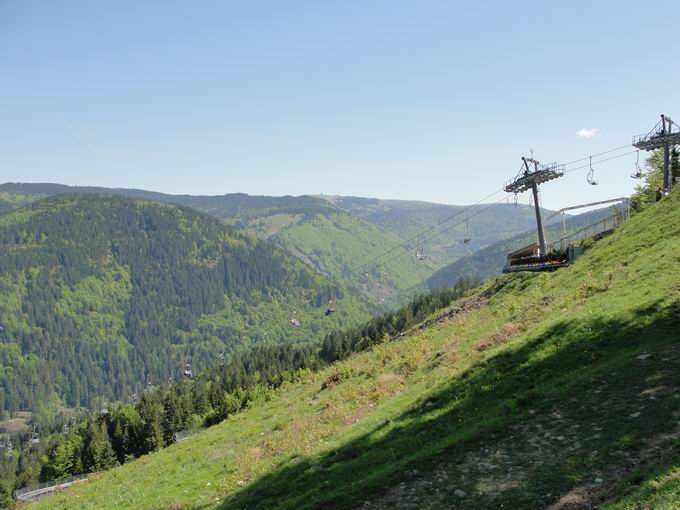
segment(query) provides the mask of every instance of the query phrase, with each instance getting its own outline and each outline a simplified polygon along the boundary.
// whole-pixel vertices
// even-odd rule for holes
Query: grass
[[[191,439],[108,472],[36,504],[35,508],[201,508],[434,508],[457,506],[464,508],[554,508],[594,504],[613,509],[679,507],[680,467],[680,346],[677,341],[680,306],[680,196],[676,193],[601,241],[572,266],[554,273],[505,275],[494,280],[468,299],[480,304],[465,313],[441,319],[398,340],[381,345],[282,388],[270,402],[262,402]]]
[[[278,232],[277,239],[286,249],[307,261],[323,273],[342,280],[360,269],[359,261],[369,261],[392,247],[401,245],[403,240],[393,234],[345,213],[316,215],[312,218],[286,226]],[[432,274],[437,266],[430,260],[419,261],[413,256],[404,256],[364,277],[353,276],[348,283],[378,307],[385,309],[392,309],[409,301],[412,296],[404,292]],[[415,254],[415,240],[411,246]]]

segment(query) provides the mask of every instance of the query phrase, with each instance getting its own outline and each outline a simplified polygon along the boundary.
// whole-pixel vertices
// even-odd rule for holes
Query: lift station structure
[[[518,194],[531,189],[533,194],[537,226],[539,246],[539,257],[544,257],[547,253],[546,244],[540,209],[538,190],[539,185],[563,176],[564,174],[565,165],[554,163],[542,165],[537,161],[532,158],[522,157],[523,164],[517,177],[505,186],[504,192]]]
[[[680,127],[672,121],[670,117],[662,114],[659,122],[647,133],[633,137],[632,145],[638,149],[648,151],[663,148],[664,152],[663,167],[663,192],[669,192],[672,185],[670,173],[670,154],[671,146],[680,144]]]

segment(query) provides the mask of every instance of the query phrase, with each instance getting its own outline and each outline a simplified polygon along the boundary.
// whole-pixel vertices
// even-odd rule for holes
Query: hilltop
[[[282,250],[236,230],[203,213],[173,205],[115,196],[75,194],[50,197],[0,215],[0,388],[0,410],[10,412],[31,409],[48,421],[59,407],[91,406],[96,399],[128,399],[147,385],[180,378],[185,363],[191,363],[196,371],[216,364],[220,355],[225,357],[246,347],[273,343],[319,345],[328,332],[367,319],[366,305]],[[327,317],[323,312],[332,299],[337,312]],[[288,323],[292,317],[301,322],[300,328]]]
[[[315,196],[284,197],[252,196],[238,193],[215,196],[172,195],[136,189],[89,187],[77,187],[55,184],[7,183],[0,185],[0,209],[18,207],[37,199],[58,194],[107,194],[140,198],[190,207],[220,219],[234,227],[283,248],[315,269],[336,281],[341,281],[376,307],[385,310],[402,305],[412,297],[412,288],[432,275],[437,269],[490,244],[527,230],[534,222],[533,210],[529,207],[500,204],[486,211],[480,205],[472,208],[408,201],[368,199],[353,197]],[[465,226],[460,224],[425,245],[427,260],[418,261],[413,255],[417,244],[414,239],[403,248],[407,253],[382,267],[359,274],[363,264],[412,238],[420,231],[456,214],[458,223],[467,215],[477,214],[470,224],[471,242],[465,246],[459,242],[465,235]]]
[[[676,192],[597,243],[570,267],[552,273],[504,275],[496,278],[402,336],[393,337],[315,373],[306,373],[301,381],[284,384],[269,401],[260,402],[191,439],[102,474],[31,507],[40,508],[403,508],[588,508],[594,505],[609,509],[677,508],[680,425],[680,352],[676,332],[680,317],[680,195]]]

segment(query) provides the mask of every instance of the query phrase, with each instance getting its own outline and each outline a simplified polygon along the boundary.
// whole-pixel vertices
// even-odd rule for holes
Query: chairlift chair
[[[418,241],[415,254],[417,259],[421,261],[426,259],[426,257],[424,253],[423,245],[420,240],[420,235],[418,235]]]
[[[590,156],[589,165],[589,171],[587,175],[587,182],[591,185],[598,185],[598,182],[594,180],[594,170],[592,167],[592,156]]]
[[[459,241],[461,245],[467,245],[471,242],[469,231],[469,226],[468,219],[466,219],[465,222],[465,234],[464,238]]]
[[[35,426],[31,435],[30,444],[33,444],[31,445],[39,444],[40,442],[39,436],[37,432]]]
[[[329,316],[336,312],[334,305],[333,307],[333,300],[330,300],[328,304],[328,306],[324,313],[325,313],[325,316]]]
[[[635,170],[636,170],[634,174],[631,174],[631,178],[637,179],[641,179],[643,176],[642,170],[641,170],[639,162],[639,151],[638,149],[636,156]]]
[[[188,362],[185,366],[183,373],[185,377],[189,378],[189,379],[193,378],[193,373],[191,367],[191,366]]]

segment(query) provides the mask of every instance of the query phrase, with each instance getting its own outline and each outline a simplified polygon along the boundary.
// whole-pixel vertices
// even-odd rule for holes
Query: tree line
[[[105,470],[168,446],[177,432],[211,426],[244,409],[269,398],[286,383],[300,380],[308,370],[314,370],[385,341],[395,339],[433,313],[463,296],[477,282],[460,280],[452,289],[441,289],[430,294],[417,296],[400,310],[375,317],[360,327],[334,332],[326,336],[321,348],[297,344],[259,345],[226,357],[224,362],[204,371],[194,378],[146,389],[134,403],[117,403],[93,413],[50,433],[44,432],[38,444],[30,442],[30,433],[16,438],[15,451],[8,455],[7,448],[0,450],[0,503],[8,504],[14,489],[42,481],[46,481],[83,473]]]

